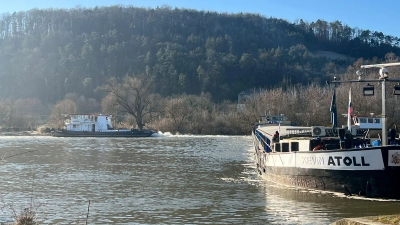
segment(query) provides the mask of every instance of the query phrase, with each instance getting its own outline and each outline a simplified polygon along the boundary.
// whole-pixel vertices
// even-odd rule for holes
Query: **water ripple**
[[[253,150],[250,137],[171,135],[159,134],[158,137],[133,139],[125,138],[64,138],[42,137],[0,137],[0,155],[16,156],[1,160],[1,200],[4,205],[11,205],[15,210],[19,211],[33,204],[45,224],[76,224],[85,220],[90,199],[89,224],[328,224],[345,216],[358,215],[373,215],[383,211],[392,213],[399,203],[371,202],[367,204],[362,200],[345,198],[327,194],[316,193],[269,184],[256,175]],[[3,209],[0,213],[0,222],[12,220],[11,210]]]

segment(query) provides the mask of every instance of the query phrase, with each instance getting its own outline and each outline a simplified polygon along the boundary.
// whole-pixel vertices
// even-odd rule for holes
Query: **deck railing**
[[[307,128],[287,128],[288,134],[287,136],[290,137],[309,136],[312,136],[312,131],[311,127]],[[338,129],[330,128],[325,128],[325,133],[324,137],[337,137],[339,136],[339,132]],[[357,130],[356,128],[354,133],[353,131],[353,136],[364,136],[368,133],[369,129],[362,129],[358,128]]]

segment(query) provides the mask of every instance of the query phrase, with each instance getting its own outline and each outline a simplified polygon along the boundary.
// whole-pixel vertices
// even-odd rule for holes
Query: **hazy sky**
[[[173,7],[212,11],[228,13],[237,13],[242,12],[257,13],[264,16],[269,17],[281,18],[293,22],[297,19],[303,19],[304,21],[311,22],[321,19],[330,22],[338,20],[352,28],[358,27],[364,30],[378,31],[388,35],[400,37],[400,28],[399,24],[400,18],[400,0],[1,0],[1,6],[0,13],[24,11],[34,8],[74,8],[77,6],[88,7],[118,5],[130,5],[140,7],[154,7],[166,5]]]

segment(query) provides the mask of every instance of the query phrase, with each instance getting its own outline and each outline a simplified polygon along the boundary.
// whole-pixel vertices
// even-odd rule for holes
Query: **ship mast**
[[[396,62],[398,63],[385,63],[381,64],[361,65],[362,70],[363,69],[376,68],[380,68],[379,73],[379,79],[375,79],[367,80],[362,79],[363,72],[359,69],[356,73],[358,76],[358,80],[336,80],[336,76],[334,79],[335,80],[331,82],[333,83],[342,83],[363,82],[380,82],[382,85],[382,146],[383,146],[387,145],[387,141],[388,137],[387,135],[388,129],[387,131],[386,112],[386,82],[400,82],[400,79],[393,79],[389,78],[389,72],[387,68],[385,67],[400,66],[400,62]]]

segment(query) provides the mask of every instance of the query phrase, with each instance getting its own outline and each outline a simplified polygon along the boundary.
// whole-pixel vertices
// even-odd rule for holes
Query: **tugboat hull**
[[[77,131],[57,130],[59,131],[55,131],[51,134],[55,137],[150,137],[154,132],[151,130],[144,130],[140,131],[140,130],[125,131],[105,132],[99,132],[81,131]]]

